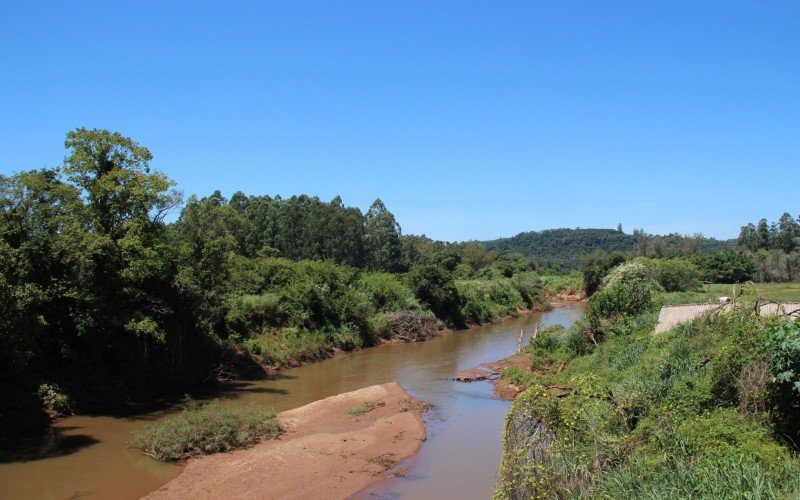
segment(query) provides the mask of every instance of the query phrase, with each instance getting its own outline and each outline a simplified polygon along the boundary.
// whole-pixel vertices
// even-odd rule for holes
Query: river
[[[362,496],[369,498],[490,498],[500,457],[503,420],[510,403],[493,398],[489,382],[459,383],[452,380],[457,371],[507,357],[516,350],[518,333],[522,329],[527,340],[539,319],[544,326],[555,324],[568,326],[584,313],[584,303],[569,303],[563,307],[497,324],[450,333],[421,343],[388,345],[363,350],[341,357],[284,371],[271,379],[235,383],[227,391],[213,395],[227,405],[257,404],[280,411],[298,407],[319,399],[375,384],[396,381],[412,394],[433,405],[426,415],[428,439],[418,454],[405,465],[409,470],[407,477],[386,480],[363,492]],[[16,452],[4,455],[0,467],[0,499],[61,499],[82,498],[135,499],[159,487],[180,472],[180,465],[159,463],[126,448],[133,432],[178,410],[178,406],[166,404],[164,408],[130,416],[76,416],[61,420],[44,439],[33,442]]]

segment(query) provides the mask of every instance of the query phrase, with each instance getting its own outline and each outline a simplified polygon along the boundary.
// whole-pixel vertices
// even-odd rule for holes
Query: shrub
[[[359,416],[369,412],[375,409],[375,404],[370,402],[365,401],[358,405],[358,406],[347,411],[347,416]]]
[[[742,283],[753,279],[756,268],[756,263],[752,257],[740,251],[727,251],[708,254],[702,254],[694,257],[693,260],[698,267],[702,275],[702,279],[709,282],[718,283]]]
[[[562,325],[551,325],[539,332],[538,336],[530,339],[529,343],[531,350],[534,354],[543,354],[554,350],[560,347],[563,341],[565,330]]]
[[[224,408],[219,406],[217,400],[204,406],[190,400],[181,413],[160,423],[149,425],[143,431],[135,433],[131,446],[146,455],[160,461],[172,461],[185,459],[193,456],[227,451],[246,447],[255,444],[262,438],[275,437],[282,431],[274,412],[255,407]]]
[[[800,437],[800,383],[800,321],[787,321],[776,324],[769,330],[766,344],[767,354],[771,363],[772,381],[774,385],[774,404],[776,408],[776,417],[780,430],[796,440]]]
[[[536,274],[532,272],[516,273],[511,279],[511,284],[517,291],[522,298],[526,306],[530,308],[544,305],[545,301],[542,295],[543,286],[542,282]]]
[[[59,418],[65,416],[72,415],[74,411],[72,400],[68,395],[64,393],[58,385],[45,383],[40,385],[37,391],[38,396],[41,401],[44,411],[52,418]]]
[[[447,268],[431,263],[415,266],[408,274],[408,282],[417,299],[432,310],[436,316],[452,326],[458,326],[464,323],[460,314],[460,296],[456,288],[452,271]]]
[[[593,330],[601,330],[603,320],[612,320],[620,316],[634,316],[643,312],[653,305],[655,293],[661,290],[661,286],[648,276],[647,269],[644,265],[636,262],[630,262],[622,265],[611,271],[604,281],[605,287],[594,295],[590,300],[587,318]]]
[[[574,271],[568,274],[558,274],[544,275],[539,278],[542,284],[543,291],[549,296],[555,296],[563,293],[572,294],[585,290],[582,273],[578,271]],[[600,277],[597,284],[599,287],[599,281]]]
[[[279,326],[284,324],[290,319],[281,306],[281,296],[276,293],[267,292],[259,295],[244,295],[236,297],[230,302],[226,319],[231,330],[242,335],[247,335],[252,332],[259,332],[266,326]]]
[[[571,353],[577,356],[581,356],[590,352],[592,348],[589,335],[586,330],[588,326],[585,322],[579,321],[569,328],[563,337],[564,347],[568,349]]]
[[[411,290],[394,275],[387,273],[362,273],[355,285],[356,288],[365,292],[371,298],[374,308],[377,312],[388,312],[398,310],[410,310],[419,309],[420,306]]]
[[[399,340],[405,342],[414,342],[424,340],[431,337],[438,330],[443,329],[445,325],[430,312],[406,310],[400,310],[379,315],[376,321],[376,329],[379,336],[384,339]]]
[[[666,292],[678,292],[695,291],[701,287],[701,274],[699,268],[694,264],[686,260],[680,259],[668,259],[659,262],[659,282]]]
[[[465,321],[477,324],[488,322],[508,314],[516,314],[519,309],[525,307],[526,303],[519,291],[509,279],[502,278],[494,280],[460,280],[455,283],[459,294],[461,306],[460,312],[462,317]]]

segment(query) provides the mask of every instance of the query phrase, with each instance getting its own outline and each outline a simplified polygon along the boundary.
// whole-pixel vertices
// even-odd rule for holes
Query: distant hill
[[[650,250],[662,255],[679,255],[699,251],[711,253],[735,247],[735,240],[719,240],[701,237],[687,237],[675,234],[663,236],[654,236],[641,233],[634,235],[611,229],[570,229],[562,228],[528,232],[524,232],[512,237],[480,242],[488,249],[502,253],[518,252],[533,259],[540,265],[546,267],[560,267],[570,269],[579,267],[581,258],[598,250],[609,252],[616,251],[645,253]]]

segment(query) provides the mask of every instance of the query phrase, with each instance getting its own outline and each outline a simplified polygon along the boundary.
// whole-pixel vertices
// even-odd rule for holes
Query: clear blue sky
[[[641,227],[650,232],[698,232],[717,237],[735,237],[741,225],[764,216],[774,220],[784,211],[800,214],[800,1],[543,2],[235,1],[36,2],[0,0],[0,174],[62,163],[64,133],[79,126],[115,129],[152,149],[155,167],[171,176],[186,195],[243,190],[249,194],[312,194],[329,201],[336,195],[364,210],[379,196],[397,216],[405,231],[447,240],[484,239],[551,227]]]

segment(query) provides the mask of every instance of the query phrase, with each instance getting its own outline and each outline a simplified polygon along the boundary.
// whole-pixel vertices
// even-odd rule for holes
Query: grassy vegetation
[[[543,291],[550,297],[565,293],[570,294],[578,293],[584,291],[584,282],[582,273],[579,271],[573,271],[566,274],[545,274],[540,277],[543,285]]]
[[[764,318],[752,314],[753,293],[744,294],[734,312],[701,319],[657,336],[653,334],[659,303],[685,302],[686,293],[654,295],[639,311],[622,312],[609,308],[602,310],[590,303],[589,317],[566,330],[554,328],[541,333],[528,348],[533,355],[532,374],[512,370],[502,375],[531,386],[515,400],[507,418],[503,456],[496,498],[586,497],[605,498],[797,498],[800,493],[800,465],[794,446],[800,429],[797,416],[797,369],[800,363],[800,327],[781,318]],[[768,297],[791,300],[798,286],[771,286],[758,289]],[[726,288],[715,286],[705,294],[718,293]]]
[[[360,404],[354,408],[347,411],[347,415],[352,416],[360,416],[371,411],[376,407],[373,403],[365,401]]]
[[[185,459],[193,456],[221,452],[248,447],[265,438],[275,437],[280,434],[281,428],[274,412],[255,407],[222,408],[216,401],[205,405],[190,401],[179,415],[159,423],[148,426],[142,431],[135,434],[131,446],[144,454],[161,461],[173,461]]]
[[[722,296],[734,297],[741,289],[741,285],[721,284],[704,284],[701,289],[695,292],[687,292],[668,294],[664,295],[664,304],[679,304],[696,303],[717,302],[718,298]],[[754,285],[758,295],[766,299],[785,302],[800,302],[800,283],[758,283]]]

